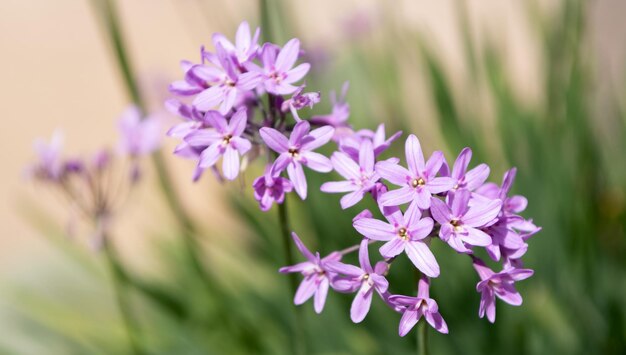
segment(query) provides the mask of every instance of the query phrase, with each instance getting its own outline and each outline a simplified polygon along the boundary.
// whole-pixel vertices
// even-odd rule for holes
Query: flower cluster
[[[54,133],[50,142],[39,140],[35,141],[35,150],[38,156],[37,162],[27,168],[27,176],[51,187],[65,200],[70,202],[70,206],[88,222],[96,225],[91,242],[96,247],[100,246],[113,213],[125,199],[130,191],[141,179],[140,159],[159,148],[162,135],[159,120],[154,117],[142,118],[140,111],[135,107],[130,107],[122,115],[119,121],[120,139],[118,143],[118,154],[105,147],[88,158],[64,156],[62,151],[63,137],[59,130]],[[117,156],[129,161],[125,164],[116,164]],[[117,165],[121,165],[124,170],[121,175]]]
[[[259,28],[252,34],[248,24],[244,21],[238,28],[234,45],[220,33],[213,36],[214,53],[201,48],[201,62],[196,64],[186,61],[181,62],[185,79],[170,84],[170,91],[179,97],[165,102],[168,109],[185,120],[170,129],[168,135],[181,139],[173,154],[197,161],[193,180],[198,180],[206,169],[211,169],[220,179],[235,180],[256,158],[265,158],[264,174],[253,180],[254,195],[263,211],[267,211],[275,203],[283,203],[286,193],[293,191],[306,200],[308,190],[305,168],[324,173],[330,172],[342,158],[358,155],[360,142],[365,140],[374,142],[373,151],[379,155],[398,135],[386,139],[383,125],[376,132],[365,130],[354,133],[347,123],[349,107],[344,98],[349,85],[345,85],[339,98],[331,94],[332,110],[330,114],[313,116],[308,119],[301,117],[303,108],[311,108],[321,100],[318,92],[304,92],[305,84],[298,85],[311,68],[308,63],[296,64],[301,55],[299,39],[292,39],[281,47],[272,43],[258,44]],[[334,155],[331,159],[315,151],[332,140],[338,143],[342,155]],[[354,199],[368,191],[371,186],[354,188]],[[221,170],[216,167],[221,159]],[[373,173],[373,165],[368,173]]]
[[[364,210],[353,219],[353,227],[363,237],[359,247],[359,266],[345,264],[336,259],[356,250],[357,246],[331,253],[332,258],[318,259],[314,273],[324,277],[324,285],[316,279],[300,286],[307,291],[299,294],[295,304],[303,303],[303,297],[315,294],[323,287],[322,295],[326,295],[328,286],[338,292],[356,292],[351,311],[351,320],[361,322],[368,313],[374,292],[392,309],[403,314],[399,326],[399,334],[404,337],[423,315],[432,327],[443,333],[448,333],[448,327],[439,312],[437,302],[428,296],[431,280],[440,276],[440,267],[429,245],[437,240],[443,242],[460,254],[469,255],[480,280],[475,289],[482,294],[478,315],[482,318],[486,314],[490,322],[495,322],[495,297],[515,306],[522,304],[522,298],[515,288],[515,282],[532,276],[533,270],[523,268],[521,258],[527,250],[527,239],[541,229],[518,215],[525,209],[527,202],[523,196],[508,196],[515,174],[515,169],[508,171],[501,186],[491,183],[485,183],[490,171],[485,163],[468,170],[472,152],[466,147],[458,156],[451,170],[441,151],[436,151],[426,160],[417,136],[410,135],[405,144],[405,166],[399,164],[399,159],[393,158],[376,162],[375,139],[362,138],[356,154],[334,153],[332,159],[333,167],[346,180],[324,183],[322,192],[349,192],[341,200],[342,207],[346,208],[360,201],[367,192],[377,202],[382,218],[375,218],[371,211]],[[404,253],[421,274],[416,297],[391,294],[390,286],[385,277],[395,259]],[[494,272],[474,252],[480,247],[485,248],[490,258],[501,263],[502,271]],[[382,242],[378,250],[381,260],[372,268],[369,258],[369,245]],[[307,278],[313,271],[287,267],[280,272],[300,272]],[[312,255],[294,233],[294,239],[303,255]],[[316,298],[316,311],[321,312],[320,300]]]
[[[336,171],[343,180],[326,182],[320,188],[325,193],[345,193],[340,202],[343,209],[354,206],[366,198],[372,198],[380,209],[380,218],[366,209],[354,218],[353,226],[362,237],[361,243],[323,257],[308,250],[294,232],[293,239],[307,261],[280,269],[284,273],[301,273],[305,278],[296,293],[294,303],[302,304],[313,296],[315,311],[322,312],[329,289],[345,293],[356,293],[351,311],[352,320],[359,323],[366,317],[375,293],[394,310],[403,314],[398,332],[403,336],[424,316],[428,323],[443,334],[448,328],[429,292],[432,280],[440,275],[440,267],[429,245],[438,240],[448,245],[460,254],[468,254],[480,278],[477,289],[482,295],[479,314],[493,322],[495,318],[495,296],[512,305],[521,305],[521,298],[513,284],[532,275],[532,270],[522,268],[521,258],[527,250],[527,239],[541,229],[518,215],[528,203],[523,196],[509,196],[516,169],[508,171],[501,186],[486,182],[490,169],[485,163],[469,169],[472,152],[466,147],[458,156],[451,169],[440,150],[425,159],[418,137],[411,135],[405,141],[405,166],[395,157],[382,159],[381,155],[402,133],[398,132],[387,137],[383,123],[375,130],[355,130],[348,122],[350,108],[346,100],[347,82],[338,97],[331,93],[332,109],[331,114],[302,117],[302,110],[320,102],[320,93],[304,92],[305,84],[299,84],[311,67],[306,63],[296,64],[301,54],[299,41],[294,38],[281,47],[272,43],[258,44],[259,28],[253,34],[245,21],[239,26],[234,45],[221,34],[213,35],[214,53],[201,48],[201,63],[182,62],[184,79],[170,84],[170,90],[179,98],[169,100],[165,105],[185,121],[171,128],[168,135],[182,139],[174,154],[197,161],[194,181],[210,168],[218,177],[233,180],[254,160],[264,158],[264,173],[253,181],[254,196],[263,211],[284,201],[285,194],[293,191],[303,199],[307,197],[307,182],[304,168],[324,173]],[[394,295],[386,278],[392,262],[404,253],[421,273],[416,297]],[[492,271],[474,252],[483,247],[493,261],[501,263],[502,271]],[[359,266],[341,263],[342,255],[359,250]],[[332,140],[338,148],[329,158],[315,151]],[[369,256],[369,245],[379,243],[380,260],[372,266]],[[221,158],[221,172],[216,166]]]

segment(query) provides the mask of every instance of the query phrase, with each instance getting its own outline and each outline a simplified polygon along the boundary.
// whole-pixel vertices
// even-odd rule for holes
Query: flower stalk
[[[128,284],[129,280],[122,266],[120,265],[117,254],[108,236],[104,236],[103,241],[103,248],[111,276],[113,290],[119,312],[122,319],[129,342],[130,352],[135,355],[141,355],[145,354],[141,345],[139,337],[139,328],[138,323],[134,316],[128,295]]]
[[[171,178],[160,150],[155,150],[151,156],[156,172],[158,182],[166,201],[181,229],[185,251],[189,258],[193,267],[208,289],[211,283],[198,252],[200,248],[194,236],[196,231],[195,224],[184,208],[174,189]],[[129,96],[145,118],[147,107],[136,80],[136,76],[129,60],[114,1],[110,0],[92,0],[95,13],[100,19],[105,34],[110,40],[115,58]]]

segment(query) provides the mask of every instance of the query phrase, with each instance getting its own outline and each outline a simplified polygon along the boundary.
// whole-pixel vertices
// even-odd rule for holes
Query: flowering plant
[[[298,85],[310,69],[308,62],[296,65],[301,53],[299,39],[292,39],[283,46],[271,43],[258,44],[259,28],[253,34],[245,21],[238,28],[234,45],[220,33],[213,36],[214,53],[201,48],[201,63],[181,62],[185,79],[170,84],[170,90],[180,98],[167,101],[168,108],[185,120],[169,130],[168,134],[181,140],[174,153],[179,156],[197,161],[193,180],[199,179],[205,169],[211,169],[218,178],[233,180],[256,159],[265,163],[264,173],[253,181],[254,196],[263,212],[269,210],[274,203],[283,204],[287,193],[294,191],[303,200],[307,198],[308,190],[304,167],[322,173],[336,171],[344,180],[323,183],[320,190],[327,193],[345,193],[340,202],[343,209],[354,206],[368,196],[377,202],[380,218],[367,209],[360,213],[353,220],[354,228],[362,238],[360,243],[324,257],[310,251],[294,232],[293,240],[306,261],[279,269],[284,273],[300,273],[305,277],[295,293],[294,304],[299,305],[313,297],[315,312],[322,312],[329,289],[344,293],[356,293],[350,313],[355,324],[365,319],[375,293],[393,310],[402,314],[398,333],[404,337],[423,315],[430,325],[442,333],[448,333],[448,326],[441,315],[436,301],[428,296],[433,279],[440,277],[440,267],[429,245],[442,241],[461,255],[468,255],[481,280],[476,287],[481,296],[479,315],[495,322],[495,297],[517,307],[523,300],[513,284],[531,276],[534,271],[524,268],[521,259],[527,250],[527,239],[541,229],[519,215],[528,204],[524,196],[508,196],[517,170],[511,169],[505,174],[502,186],[486,182],[490,169],[485,163],[469,169],[472,152],[469,148],[463,149],[450,169],[442,151],[436,151],[426,160],[417,136],[411,134],[405,141],[405,165],[396,157],[381,159],[381,155],[401,135],[399,131],[387,139],[383,123],[375,130],[355,130],[348,122],[349,106],[345,100],[347,83],[338,101],[333,95],[332,113],[321,116],[303,117],[301,110],[320,102],[320,93],[304,92],[305,84]],[[417,297],[395,295],[386,277],[393,262],[404,253],[420,274]],[[475,253],[483,247],[491,259],[501,264],[501,271],[495,272]],[[384,242],[377,251],[382,259],[372,266],[369,254],[369,245]],[[329,158],[315,151],[332,140],[338,148]],[[358,250],[359,267],[341,262],[342,256]],[[221,158],[221,171],[215,167]]]

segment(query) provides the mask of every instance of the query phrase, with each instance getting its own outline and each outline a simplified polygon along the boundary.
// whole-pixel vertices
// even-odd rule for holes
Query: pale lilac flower
[[[61,156],[64,138],[63,133],[59,130],[55,130],[49,142],[45,142],[44,140],[36,140],[34,144],[34,149],[38,156],[38,162],[28,169],[28,174],[34,177],[55,181],[60,179],[62,177],[64,170],[64,163]]]
[[[276,54],[275,46],[270,44],[264,45],[262,50],[261,59],[263,66],[262,68],[250,62],[246,63],[246,68],[252,73],[256,73],[262,80],[265,90],[270,93],[277,95],[287,95],[296,92],[298,87],[291,85],[300,80],[306,75],[310,68],[309,63],[303,63],[295,67],[293,67],[299,56],[300,44],[299,40],[294,38],[287,42],[283,48]]]
[[[358,290],[351,307],[351,318],[354,323],[359,323],[365,318],[370,308],[374,290],[381,295],[387,291],[389,284],[384,275],[388,269],[388,264],[384,262],[378,262],[373,269],[369,260],[368,245],[368,239],[363,239],[360,245],[359,252],[359,259],[360,267],[343,263],[336,261],[327,263],[327,268],[335,273],[347,276],[337,278],[333,284],[334,289],[344,292],[353,292]]]
[[[500,187],[493,183],[487,183],[480,187],[476,190],[477,198],[498,198],[504,201],[502,206],[502,210],[496,223],[483,230],[492,237],[492,244],[486,247],[488,253],[491,259],[499,261],[503,255],[508,263],[523,256],[527,250],[528,246],[525,240],[542,229],[516,214],[525,210],[528,201],[525,197],[517,195],[511,197],[507,196],[510,190],[516,174],[516,169],[512,168],[504,174],[502,186]]]
[[[471,250],[467,248],[465,244],[473,246],[486,246],[490,245],[492,241],[490,236],[478,228],[492,224],[499,213],[501,209],[502,202],[499,200],[491,200],[470,205],[471,191],[462,188],[454,193],[448,193],[448,204],[437,198],[433,197],[432,198],[430,211],[434,219],[441,224],[439,235],[442,240],[446,242],[455,250],[462,253],[471,253]]]
[[[203,66],[195,66],[189,71],[194,73],[196,76],[210,84],[211,86],[199,93],[193,100],[193,106],[200,111],[207,111],[212,109],[219,105],[219,112],[224,115],[228,113],[235,104],[237,97],[255,88],[261,82],[262,78],[256,73],[247,72],[245,73],[240,73],[237,67],[221,44],[217,42],[216,49],[216,53],[219,66],[215,67]]]
[[[448,334],[448,329],[447,324],[439,312],[437,302],[433,299],[429,297],[429,278],[422,276],[418,283],[418,288],[417,297],[412,297],[401,295],[390,295],[389,302],[403,308],[403,314],[399,324],[399,335],[403,337],[414,327],[423,316],[432,327],[441,333]]]
[[[145,118],[142,122],[141,111],[135,106],[131,106],[123,113],[119,122],[120,138],[119,147],[122,153],[135,157],[149,154],[158,149],[161,143],[161,124],[155,116]]]
[[[343,152],[347,154],[355,160],[358,160],[358,155],[364,141],[370,141],[373,145],[375,156],[379,155],[390,147],[391,143],[397,139],[402,134],[401,130],[395,133],[390,137],[386,139],[385,124],[380,124],[375,132],[367,129],[360,130],[349,135],[345,135],[339,139],[339,149]]]
[[[312,151],[327,143],[333,135],[334,129],[328,125],[309,132],[310,126],[307,121],[300,121],[295,126],[291,134],[289,140],[280,132],[273,128],[265,127],[260,129],[260,134],[264,142],[273,150],[279,154],[273,166],[273,173],[279,173],[286,168],[289,178],[294,185],[294,189],[302,199],[305,199],[307,194],[307,183],[302,166],[305,165],[311,169],[320,172],[330,172],[332,169],[332,163],[327,157]]]
[[[472,152],[471,149],[466,147],[461,152],[454,163],[452,171],[449,176],[455,180],[453,188],[454,190],[461,189],[465,189],[472,191],[483,185],[485,181],[488,177],[491,169],[485,164],[481,164],[472,169],[467,171],[468,166],[472,156]]]
[[[253,185],[255,198],[259,203],[261,210],[265,211],[269,210],[274,202],[279,204],[283,203],[286,193],[292,192],[293,186],[289,180],[278,176],[273,176],[271,173],[271,168],[268,168],[263,176],[261,176],[254,180]]]
[[[184,80],[175,81],[169,85],[169,89],[172,93],[183,96],[189,96],[197,94],[208,88],[213,82],[217,81],[216,77],[219,75],[219,70],[200,64],[193,64],[192,62],[185,60],[181,60],[180,66],[185,75]]]
[[[408,169],[392,163],[383,161],[376,164],[376,169],[381,177],[402,188],[388,192],[380,198],[379,203],[383,206],[397,206],[406,203],[411,202],[412,205],[416,204],[420,209],[426,209],[430,207],[431,199],[431,195],[447,191],[451,189],[454,185],[454,180],[448,177],[435,177],[440,168],[443,161],[443,154],[439,151],[435,151],[429,159],[425,162],[419,141],[415,135],[410,135],[407,140],[405,146],[405,152],[408,165]]]
[[[192,147],[199,146],[208,147],[201,152],[198,167],[205,169],[214,166],[218,159],[223,155],[222,166],[222,171],[226,179],[233,180],[238,176],[240,168],[240,156],[249,151],[251,147],[251,142],[241,136],[245,128],[247,120],[246,112],[246,108],[240,108],[231,118],[229,123],[226,118],[216,111],[208,111],[204,119],[214,128],[203,129],[198,130],[186,136],[185,141]]]
[[[319,125],[329,125],[336,128],[348,127],[347,121],[350,114],[350,106],[346,101],[346,97],[349,86],[349,82],[347,81],[343,84],[340,96],[337,98],[335,91],[331,91],[330,98],[332,109],[331,113],[326,115],[317,115],[310,118],[311,123]]]
[[[212,38],[215,48],[219,45],[223,47],[226,52],[235,60],[238,66],[242,67],[244,63],[255,58],[259,49],[258,41],[260,34],[260,28],[257,27],[253,36],[251,34],[250,27],[247,21],[243,21],[238,27],[235,38],[235,44],[231,43],[225,36],[219,33],[213,34]]]
[[[381,255],[386,258],[391,258],[395,257],[401,253],[405,252],[414,265],[423,273],[430,277],[439,277],[440,269],[435,257],[427,244],[429,235],[433,228],[434,223],[432,219],[428,217],[421,219],[421,212],[415,205],[411,205],[403,216],[401,211],[397,208],[391,213],[385,215],[388,223],[372,218],[362,218],[353,222],[354,228],[361,234],[370,239],[387,242],[380,249]]]
[[[333,262],[338,262],[341,258],[341,253],[332,253],[324,258],[320,258],[319,252],[313,255],[306,247],[295,233],[291,233],[299,252],[308,260],[292,266],[288,266],[280,268],[280,273],[289,273],[298,272],[305,276],[294,297],[294,302],[297,306],[302,304],[312,297],[314,297],[314,308],[317,314],[322,312],[327,296],[331,280],[336,275],[328,269],[327,264]]]
[[[308,106],[310,109],[316,104],[320,102],[320,96],[319,92],[314,92],[302,93],[305,86],[303,85],[298,88],[298,89],[292,96],[291,98],[284,101],[281,106],[281,111],[285,112],[288,110],[290,111],[296,121],[302,121],[298,114],[298,110]]]
[[[336,181],[324,183],[321,187],[321,191],[329,193],[336,193],[351,192],[342,197],[340,202],[343,209],[349,208],[362,200],[366,193],[372,190],[380,177],[374,170],[374,165],[375,161],[374,152],[371,142],[365,141],[359,153],[358,164],[351,159],[347,154],[340,152],[334,152],[331,158],[332,166],[340,175],[346,179],[345,181]]]
[[[479,310],[479,317],[483,318],[486,314],[488,319],[491,323],[495,322],[496,313],[495,300],[496,296],[507,303],[514,306],[518,306],[522,304],[522,298],[518,291],[514,288],[514,282],[526,279],[532,276],[534,272],[530,269],[521,269],[511,268],[505,269],[496,274],[489,268],[479,258],[474,258],[473,266],[482,280],[476,286],[477,291],[481,293],[481,298]]]

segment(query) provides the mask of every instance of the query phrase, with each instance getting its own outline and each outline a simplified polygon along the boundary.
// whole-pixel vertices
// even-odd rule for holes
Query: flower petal
[[[438,277],[440,273],[440,269],[438,264],[433,254],[429,248],[426,244],[420,241],[411,241],[407,243],[405,250],[409,258],[418,269],[428,277]]]
[[[359,189],[355,191],[345,195],[340,199],[340,204],[343,210],[351,207],[353,206],[363,199],[365,192],[361,189]]]
[[[349,181],[334,181],[332,182],[327,182],[321,185],[320,191],[328,193],[342,193],[355,191],[358,187]]]
[[[433,217],[439,224],[443,225],[451,221],[452,217],[451,210],[447,204],[441,200],[435,197],[431,197],[431,204],[430,211]]]
[[[307,151],[302,151],[301,156],[305,159],[302,163],[309,168],[318,172],[322,172],[324,173],[332,171],[333,166],[332,165],[331,160],[321,154],[315,152]]]
[[[448,334],[448,328],[446,323],[442,316],[441,316],[439,312],[426,312],[424,315],[428,323],[435,329],[441,333],[446,334]]]
[[[361,269],[362,269],[367,273],[373,273],[373,269],[370,262],[369,257],[369,252],[368,248],[369,242],[365,237],[361,242],[360,244],[358,258],[359,256],[359,261]]]
[[[501,200],[491,200],[490,202],[473,205],[465,214],[462,219],[464,224],[473,227],[480,227],[485,225],[495,219],[500,211],[502,205]]]
[[[315,280],[315,275],[312,275],[305,278],[301,283],[298,288],[294,297],[294,305],[301,305],[313,296],[317,288]]]
[[[210,110],[219,104],[223,100],[224,96],[224,92],[222,87],[218,86],[213,86],[203,91],[195,97],[192,103],[195,108],[201,111],[206,111]]]
[[[484,247],[489,245],[492,243],[492,239],[489,235],[482,231],[478,229],[471,227],[466,226],[464,227],[467,232],[467,236],[462,236],[461,238],[464,242],[474,246],[480,246]]]
[[[300,80],[307,74],[310,69],[310,64],[306,63],[303,63],[290,70],[286,72],[286,76],[283,80],[283,82],[290,84],[291,84]]]
[[[286,72],[292,68],[298,57],[299,53],[300,43],[298,39],[294,38],[287,42],[280,51],[277,56],[274,65],[276,70],[282,72]]]
[[[457,180],[464,176],[472,156],[472,152],[470,148],[466,147],[461,152],[457,158],[455,162],[451,173],[451,177]]]
[[[355,323],[359,323],[364,320],[371,306],[373,291],[370,289],[365,292],[362,287],[355,297],[352,303],[351,308],[351,320]]]
[[[424,158],[420,143],[418,139],[415,135],[410,135],[407,139],[405,145],[405,151],[406,159],[409,169],[413,175],[420,175],[424,169]]]
[[[287,166],[287,171],[289,178],[292,182],[295,190],[298,195],[304,200],[307,196],[307,181],[301,164],[297,163],[292,163]]]
[[[237,110],[232,116],[229,123],[229,127],[230,133],[234,136],[240,136],[244,132],[247,122],[247,109],[244,107]]]
[[[399,238],[393,238],[383,245],[379,250],[380,254],[385,258],[391,258],[396,256],[403,252],[405,249],[406,242]]]
[[[363,218],[356,220],[353,224],[354,228],[361,234],[366,237],[370,239],[384,241],[388,241],[396,237],[395,230],[393,226],[389,224],[379,220],[371,218]]]
[[[287,138],[282,134],[278,131],[272,128],[264,127],[259,130],[260,135],[263,140],[270,148],[276,152],[281,153],[287,152],[289,148],[289,142]]]
[[[401,186],[405,186],[412,176],[410,171],[405,168],[397,164],[386,161],[380,161],[375,166],[376,172],[384,179],[389,181],[395,185]]]
[[[362,169],[366,172],[372,172],[374,169],[375,158],[372,143],[366,138],[362,143],[360,147],[359,156],[359,164]]]
[[[420,310],[413,310],[407,309],[403,314],[399,324],[399,336],[403,337],[408,334],[411,330],[418,322],[422,315]]]
[[[315,256],[314,256],[304,244],[295,232],[292,232],[292,237],[296,246],[301,253],[305,258],[311,262],[315,262],[316,260]]]
[[[240,163],[239,159],[239,155],[236,149],[228,145],[225,150],[222,162],[222,170],[225,178],[229,180],[234,180],[238,176],[239,172]]]
[[[302,149],[307,150],[313,150],[318,148],[324,145],[330,141],[334,134],[335,130],[332,126],[324,126],[319,128],[318,128],[311,131],[302,143]]]
[[[415,195],[415,190],[410,188],[408,186],[395,190],[389,191],[385,193],[380,197],[379,202],[380,206],[398,206],[407,203],[411,201],[415,198],[416,194]]]
[[[201,152],[199,162],[199,168],[206,168],[210,167],[214,165],[221,155],[219,149],[219,143],[214,143]]]
[[[490,169],[488,165],[484,164],[480,164],[466,173],[465,176],[465,186],[468,190],[472,191],[483,185],[490,173]]]
[[[316,292],[314,298],[314,309],[316,313],[320,314],[322,312],[327,297],[329,286],[329,281],[327,277],[323,277],[319,284]]]
[[[360,170],[358,165],[346,154],[342,152],[334,152],[331,157],[331,162],[335,170],[343,177],[347,179],[360,179]]]

